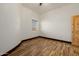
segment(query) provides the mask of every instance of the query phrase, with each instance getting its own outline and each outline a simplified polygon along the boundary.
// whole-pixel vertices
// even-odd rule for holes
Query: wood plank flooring
[[[59,41],[53,40],[42,38],[36,38],[36,39],[24,41],[19,47],[8,55],[9,56],[79,56],[79,47],[73,46],[71,44]]]

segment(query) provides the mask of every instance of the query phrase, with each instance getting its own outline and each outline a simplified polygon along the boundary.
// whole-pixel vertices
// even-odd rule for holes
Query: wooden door
[[[74,16],[73,19],[73,36],[72,45],[79,46],[79,16]]]

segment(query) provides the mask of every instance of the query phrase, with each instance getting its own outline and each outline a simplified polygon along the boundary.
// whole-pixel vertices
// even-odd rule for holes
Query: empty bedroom
[[[0,56],[79,56],[79,3],[0,3]]]

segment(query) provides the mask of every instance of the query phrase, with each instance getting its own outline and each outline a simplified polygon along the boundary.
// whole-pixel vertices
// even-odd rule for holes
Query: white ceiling
[[[41,7],[39,4],[40,3],[26,3],[22,4],[22,5],[31,9],[34,11],[36,11],[36,12],[41,14],[49,11],[54,9],[59,8],[63,6],[68,5],[68,3],[43,3]]]

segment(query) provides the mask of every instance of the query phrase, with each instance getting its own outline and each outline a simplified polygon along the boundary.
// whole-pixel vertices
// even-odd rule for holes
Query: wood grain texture
[[[72,46],[71,44],[59,41],[52,40],[43,38],[36,38],[36,39],[24,41],[17,49],[8,55],[9,56],[78,56],[79,54],[79,47],[75,46]]]
[[[79,46],[79,15],[75,16],[73,18],[73,37],[72,44],[78,46]]]

